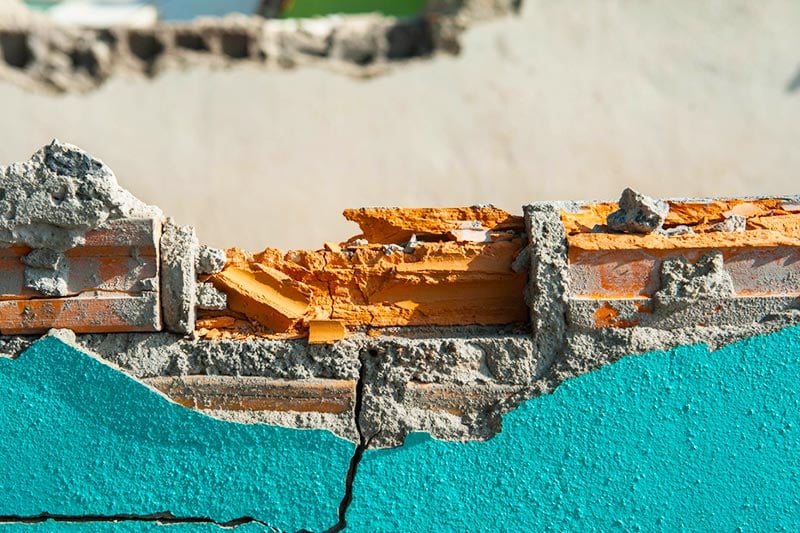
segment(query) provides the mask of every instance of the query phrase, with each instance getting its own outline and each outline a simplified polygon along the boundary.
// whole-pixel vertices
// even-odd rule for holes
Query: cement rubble
[[[623,192],[619,202],[619,209],[608,216],[607,225],[610,230],[624,233],[647,234],[660,230],[665,221],[669,211],[669,205],[663,201],[647,197],[627,187]]]
[[[585,206],[576,203],[542,202],[523,207],[524,220],[490,208],[419,210],[364,209],[349,214],[373,220],[361,228],[379,249],[378,258],[385,262],[383,245],[396,257],[414,242],[415,254],[431,249],[480,252],[505,249],[513,236],[519,235],[514,256],[506,254],[498,271],[529,272],[523,309],[530,312],[530,324],[398,326],[397,321],[377,332],[369,320],[347,324],[353,334],[330,344],[309,344],[307,339],[201,338],[196,330],[196,308],[221,310],[227,304],[223,294],[205,281],[237,259],[224,252],[200,246],[193,229],[163,218],[157,209],[144,205],[118,186],[109,167],[73,146],[54,141],[25,162],[0,169],[0,183],[6,196],[0,200],[0,235],[6,245],[23,244],[34,248],[22,260],[26,268],[26,282],[44,294],[60,294],[64,252],[82,244],[85,234],[119,218],[157,218],[160,292],[148,291],[149,309],[119,307],[120,314],[150,313],[135,319],[159,328],[159,303],[167,331],[148,333],[91,333],[65,337],[67,341],[104,359],[148,386],[177,387],[213,376],[231,377],[224,383],[267,383],[263,378],[301,387],[303,383],[330,384],[342,407],[329,412],[210,407],[199,409],[210,416],[247,423],[266,423],[301,428],[325,428],[364,447],[398,447],[410,432],[425,431],[442,440],[486,440],[502,430],[502,415],[534,396],[553,391],[562,381],[611,363],[623,356],[703,342],[711,348],[800,322],[797,294],[738,295],[721,252],[708,252],[692,263],[683,257],[666,258],[660,265],[658,290],[652,295],[653,309],[641,310],[643,297],[612,300],[618,308],[605,312],[611,323],[597,325],[597,306],[608,302],[574,296],[565,215],[579,213]],[[666,221],[666,204],[626,189],[618,213],[626,231],[655,233]],[[479,232],[501,239],[493,243],[454,242],[434,244],[417,241],[475,226],[475,216],[484,217]],[[0,337],[0,353],[12,358],[30,343],[31,337]],[[607,235],[618,239],[668,239],[662,235]],[[794,243],[784,234],[764,234],[789,246]],[[207,320],[237,324],[235,317],[211,316]],[[755,204],[744,207],[753,210],[764,225],[762,208]],[[412,220],[421,215],[426,228],[422,233]],[[453,284],[446,268],[438,275]],[[470,262],[458,272],[480,268]],[[309,273],[319,270],[317,263],[310,262]],[[785,276],[767,269],[765,276]],[[359,247],[354,239],[343,248]]]
[[[215,288],[211,283],[203,282],[196,285],[196,306],[198,309],[211,310],[224,310],[227,306],[227,296],[223,293]]]
[[[160,217],[160,211],[139,201],[119,185],[111,169],[102,162],[75,146],[55,140],[34,154],[29,161],[0,167],[0,242],[8,245],[19,244],[50,251],[36,253],[29,260],[33,267],[55,267],[57,260],[52,253],[65,251],[83,243],[87,231],[101,227],[107,221],[125,218],[149,218]]]
[[[196,271],[200,274],[210,275],[219,272],[225,266],[227,259],[225,251],[205,245],[201,245],[198,249],[197,254]]]

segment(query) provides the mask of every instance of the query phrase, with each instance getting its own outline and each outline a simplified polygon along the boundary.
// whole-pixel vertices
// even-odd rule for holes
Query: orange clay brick
[[[340,414],[351,410],[355,394],[355,382],[351,380],[311,379],[286,381],[260,377],[236,376],[212,376],[198,375],[194,376],[147,378],[145,382],[177,403],[192,408],[202,410],[309,412]]]
[[[511,215],[503,210],[492,207],[463,207],[461,208],[376,208],[347,209],[343,212],[346,219],[356,222],[360,226],[363,236],[371,243],[403,243],[408,241],[413,234],[422,235],[444,235],[470,227],[482,228],[486,230],[511,230],[519,232],[525,231],[522,217]]]
[[[331,344],[346,337],[347,331],[344,324],[341,320],[312,320],[308,322],[309,331],[308,344]]]

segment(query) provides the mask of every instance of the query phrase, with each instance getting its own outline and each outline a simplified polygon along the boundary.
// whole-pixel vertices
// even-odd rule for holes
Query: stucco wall
[[[800,525],[800,485],[795,468],[798,463],[800,331],[796,326],[770,335],[750,338],[711,353],[702,345],[631,357],[567,382],[550,395],[534,398],[504,418],[503,432],[487,442],[440,442],[420,434],[410,436],[403,448],[367,451],[356,475],[347,531],[368,532],[421,531],[468,531],[753,530],[796,530]],[[38,342],[16,359],[0,359],[0,387],[6,391],[0,405],[0,515],[36,515],[43,512],[73,516],[164,513],[224,521],[247,515],[286,532],[305,527],[318,532],[336,522],[336,504],[344,493],[344,477],[352,445],[325,432],[233,424],[212,420],[169,402],[105,364],[53,337]],[[72,531],[74,522],[41,522],[33,531]],[[130,531],[150,531],[154,523],[124,523]],[[249,523],[244,531],[260,531],[259,523]]]
[[[492,202],[511,211],[529,200],[602,197],[615,199],[626,184],[656,196],[698,196],[796,193],[800,153],[795,147],[800,129],[800,94],[796,80],[800,66],[800,4],[790,1],[698,3],[687,0],[665,4],[633,2],[526,2],[520,17],[477,25],[464,35],[462,55],[417,62],[367,82],[313,69],[266,73],[252,66],[212,72],[201,70],[167,73],[153,81],[115,79],[92,94],[56,97],[33,94],[7,84],[0,86],[0,109],[5,127],[0,135],[0,161],[24,160],[54,135],[101,155],[134,194],[195,227],[203,241],[218,246],[314,247],[356,232],[335,213],[346,207],[368,205],[454,205]]]

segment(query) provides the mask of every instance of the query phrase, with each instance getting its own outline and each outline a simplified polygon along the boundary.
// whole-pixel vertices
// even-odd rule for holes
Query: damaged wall
[[[97,515],[169,515],[196,518],[194,526],[203,525],[203,519],[217,525],[249,517],[264,523],[257,530],[322,531],[334,524],[353,445],[326,432],[305,432],[263,425],[245,425],[220,422],[177,405],[101,361],[53,336],[39,341],[16,359],[0,358],[0,384],[7,393],[0,405],[0,421],[5,429],[0,440],[0,516],[0,528],[6,529],[10,516],[34,516],[43,513],[68,516]],[[76,527],[73,523],[50,528],[59,531]]]
[[[388,72],[393,64],[430,56],[437,52],[456,53],[460,50],[459,35],[467,26],[480,21],[513,14],[519,7],[518,2],[507,0],[462,0],[458,1],[431,1],[410,15],[385,16],[380,13],[356,10],[357,15],[336,14],[284,20],[259,16],[232,15],[225,17],[202,17],[183,23],[119,24],[101,27],[62,24],[36,11],[28,11],[21,5],[0,11],[0,78],[24,87],[51,93],[84,92],[96,89],[114,76],[133,76],[154,77],[170,69],[225,68],[244,63],[266,70],[280,70],[306,66],[315,66],[357,77],[370,77]]]
[[[797,529],[799,486],[792,467],[800,460],[798,448],[797,382],[800,377],[800,330],[794,328],[740,342],[713,353],[701,345],[631,357],[565,384],[552,394],[528,402],[505,417],[503,432],[488,442],[440,442],[420,434],[411,435],[402,448],[366,452],[355,479],[353,503],[347,515],[347,531],[385,531],[438,529],[450,531],[618,528]],[[66,513],[75,516],[120,512],[138,515],[169,512],[222,520],[247,515],[284,531],[323,531],[334,524],[352,444],[323,433],[217,422],[169,403],[113,369],[57,339],[44,339],[14,360],[0,358],[0,383],[9,394],[0,405],[0,418],[7,429],[0,439],[0,455],[16,459],[0,462],[0,514]],[[88,525],[50,521],[27,527],[34,531],[72,531]],[[125,522],[126,531],[161,531],[154,518],[151,522]],[[219,526],[194,523],[170,526],[177,531]],[[275,531],[259,523],[245,523],[243,531]],[[57,493],[43,490],[43,480],[60,488]],[[2,516],[3,526],[13,532],[12,517]],[[59,467],[43,473],[42,463]],[[104,526],[90,521],[92,532]],[[140,476],[143,467],[154,476]]]
[[[403,448],[367,452],[358,473],[348,523],[353,531],[441,530],[452,531],[523,531],[542,530],[579,531],[646,530],[795,530],[798,526],[800,484],[794,467],[800,459],[797,406],[800,396],[796,383],[800,375],[800,330],[792,327],[782,332],[733,344],[714,353],[699,345],[627,358],[601,370],[565,383],[551,395],[530,401],[504,417],[503,433],[488,442],[457,444],[433,440],[422,434],[410,436]]]
[[[356,206],[471,205],[490,202],[510,212],[518,212],[523,199],[615,198],[625,185],[660,197],[697,197],[783,194],[794,191],[800,160],[794,141],[800,134],[800,109],[795,81],[800,65],[799,4],[790,0],[772,0],[754,5],[746,0],[699,6],[689,0],[656,5],[525,1],[520,15],[476,25],[461,35],[462,54],[409,64],[365,83],[312,67],[269,73],[243,63],[229,70],[171,70],[152,80],[116,78],[86,96],[49,97],[0,83],[0,110],[9,128],[0,133],[0,161],[22,161],[52,136],[67,140],[100,155],[137,196],[162,208],[181,224],[192,224],[205,244],[257,250],[267,244],[284,249],[315,247],[326,240],[346,238],[355,228],[339,216],[343,209]]]
[[[681,527],[688,516],[713,508],[710,521],[735,527],[743,521],[790,527],[797,513],[767,496],[721,489],[778,479],[790,495],[800,490],[784,465],[798,453],[793,437],[800,293],[800,197],[661,200],[625,188],[618,202],[538,202],[524,206],[522,217],[488,205],[454,208],[366,208],[345,210],[345,217],[360,224],[360,235],[313,250],[222,250],[201,245],[192,227],[181,226],[121,188],[109,166],[75,146],[53,140],[25,162],[0,167],[0,241],[7,288],[0,296],[0,387],[10,394],[0,405],[0,458],[0,523],[70,524],[76,521],[256,525],[294,531],[397,530],[416,521],[464,530],[490,519],[495,529],[526,530],[562,522],[581,530],[584,522]],[[146,296],[146,311],[105,306],[110,295],[135,299]],[[95,312],[73,312],[76,301]],[[48,333],[40,341],[20,333]],[[475,517],[473,501],[487,501]],[[691,497],[663,501],[688,491]]]

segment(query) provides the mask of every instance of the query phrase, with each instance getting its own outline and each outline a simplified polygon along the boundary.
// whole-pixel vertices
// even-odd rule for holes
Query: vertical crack
[[[363,457],[364,453],[377,433],[367,437],[364,433],[361,423],[361,419],[367,368],[366,357],[363,353],[360,357],[359,378],[356,384],[354,414],[356,428],[359,440],[349,465],[345,483],[345,493],[340,503],[338,511],[338,522],[323,533],[339,533],[347,527],[346,514],[349,507],[352,502],[354,482],[359,464]],[[377,350],[372,349],[367,352],[371,357],[377,355]]]

